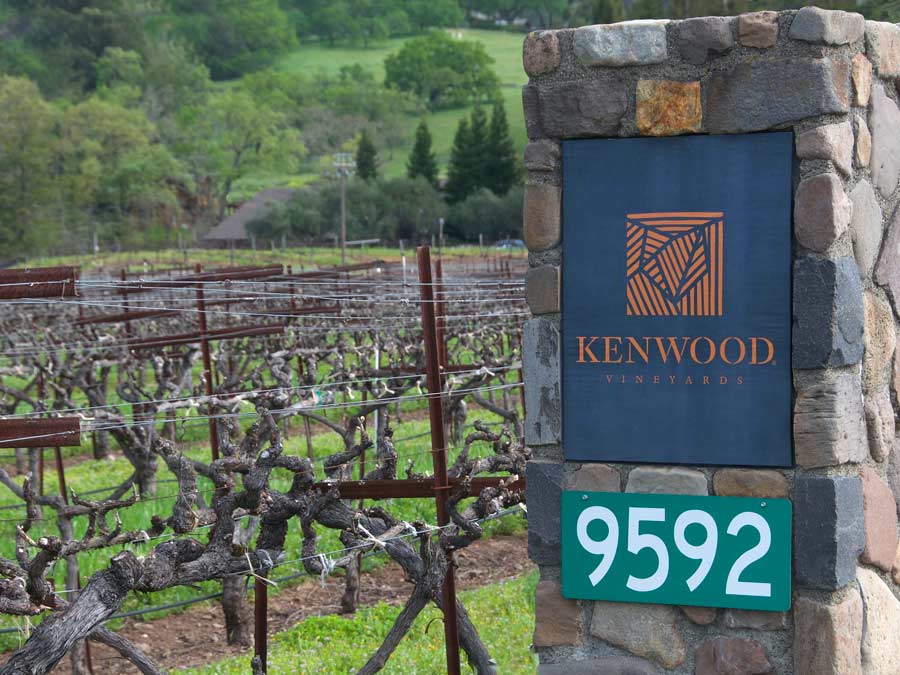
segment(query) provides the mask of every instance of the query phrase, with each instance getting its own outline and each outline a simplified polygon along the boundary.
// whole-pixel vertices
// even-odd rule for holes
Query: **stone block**
[[[734,41],[731,17],[710,16],[686,19],[678,23],[678,44],[681,55],[684,60],[695,65],[699,65],[710,59],[721,55],[729,51],[734,46]]]
[[[538,582],[535,593],[535,629],[532,643],[537,648],[564,646],[576,646],[582,644],[584,635],[583,611],[577,601],[562,597],[560,583],[546,580]]]
[[[900,110],[895,102],[888,97],[880,83],[873,85],[869,122],[869,127],[872,139],[871,161],[870,166],[874,185],[886,200],[895,192],[900,174],[900,134],[895,133],[900,126]]]
[[[796,155],[802,159],[821,159],[830,161],[845,175],[849,176],[852,172],[854,141],[853,127],[849,121],[825,125],[814,128],[799,135],[796,139]]]
[[[560,565],[560,517],[561,495],[563,487],[563,466],[559,463],[542,462],[532,460],[526,464],[526,500],[529,504],[528,519],[528,553],[532,561],[540,565]]]
[[[896,208],[888,228],[884,244],[876,266],[874,275],[875,281],[886,289],[891,300],[894,312],[900,317],[900,208]]]
[[[895,437],[895,420],[889,392],[885,389],[866,396],[864,406],[869,442],[869,451],[873,459],[880,463],[885,461],[890,454]]]
[[[561,189],[557,186],[545,184],[529,183],[525,185],[523,207],[523,228],[525,243],[531,251],[544,251],[557,245],[560,240],[561,196]]]
[[[866,675],[896,675],[898,671],[898,654],[900,654],[900,603],[889,588],[876,573],[861,567],[858,571],[858,579],[863,601],[863,621],[864,629],[862,639],[862,672]]]
[[[896,584],[900,585],[900,546],[898,546],[894,562],[892,566],[891,575],[892,581]]]
[[[522,101],[526,132],[527,137],[531,140],[542,138],[543,132],[541,121],[539,88],[535,85],[529,84],[522,87]]]
[[[799,639],[794,641],[794,675],[863,675],[862,670],[860,646],[863,632],[863,608],[861,598],[854,588],[842,598],[833,604],[801,596],[794,601],[795,632]]]
[[[882,389],[886,390],[890,381],[891,367],[897,340],[897,334],[891,308],[888,302],[872,291],[867,291],[864,295],[864,308],[865,324],[863,369],[862,373],[863,391],[867,393]]]
[[[858,117],[854,119],[854,125],[856,133],[854,157],[854,166],[861,168],[868,168],[870,164],[871,160],[872,143],[871,136],[868,126],[864,118]]]
[[[717,470],[713,477],[713,488],[716,495],[721,496],[738,496],[760,498],[787,498],[789,494],[789,488],[788,481],[782,473],[772,470],[738,469],[729,468]]]
[[[526,274],[526,300],[533,314],[537,315],[560,312],[560,270],[558,266],[544,265],[539,267],[531,268]]]
[[[677,625],[677,613],[673,607],[649,604],[638,604],[607,602],[594,602],[590,634],[635,655],[656,661],[669,670],[678,666],[684,661],[686,656],[684,643]]]
[[[852,207],[839,177],[832,173],[824,173],[802,180],[797,189],[794,206],[794,225],[797,241],[805,247],[819,253],[825,253],[828,249],[846,230],[850,223],[852,212]],[[810,150],[812,144],[807,142],[802,147],[799,142],[805,134],[797,140],[797,149],[799,157],[801,149]],[[848,151],[852,149],[852,132],[851,137]]]
[[[761,631],[775,631],[786,630],[788,626],[788,614],[784,612],[762,611],[730,609],[724,611],[723,622],[726,627],[733,629],[747,629]]]
[[[769,661],[764,647],[754,640],[746,638],[728,637],[721,636],[705,639],[695,653],[694,675],[763,675],[774,672],[774,668]]]
[[[810,468],[860,462],[868,458],[867,437],[864,417],[860,378],[855,369],[846,369],[839,371],[816,371],[811,377],[797,378],[793,428],[796,465]]]
[[[554,172],[558,170],[560,166],[561,148],[558,142],[548,140],[532,141],[526,145],[524,156],[524,166],[530,171],[541,171]]]
[[[866,32],[867,52],[879,75],[884,78],[894,78],[900,76],[900,28],[895,24],[887,22],[866,21]]]
[[[574,29],[574,50],[576,58],[585,66],[610,66],[614,67],[660,63],[667,59],[666,28],[667,21],[647,20],[643,21],[630,21],[613,24],[588,26]]]
[[[785,124],[820,115],[849,112],[849,62],[837,59],[792,58],[744,62],[726,71],[715,71],[708,76],[705,87],[707,92],[706,126],[709,133],[739,133],[765,130]]]
[[[718,609],[713,607],[679,606],[683,613],[687,616],[689,620],[696,624],[705,626],[713,623],[716,619],[718,615]]]
[[[835,260],[805,257],[794,260],[792,364],[794,368],[805,369],[851,365],[859,362],[863,353],[863,334],[864,326],[862,289],[858,269],[853,258],[842,257]]]
[[[528,445],[545,445],[558,443],[561,435],[560,366],[560,337],[557,325],[547,320],[538,318],[526,321],[524,327],[524,364],[526,409],[525,440]]]
[[[872,82],[872,64],[862,53],[858,53],[853,58],[851,62],[851,77],[853,84],[855,97],[854,98],[855,104],[861,107],[867,107],[870,99]]]
[[[615,467],[605,464],[582,464],[579,468],[568,474],[566,485],[568,490],[575,490],[591,492],[621,492],[621,475]]]
[[[578,661],[568,660],[563,662],[549,664],[541,663],[538,668],[538,675],[660,675],[664,672],[657,666],[645,660],[634,657],[624,656],[607,656]]]
[[[628,476],[625,493],[701,495],[708,495],[708,483],[705,474],[699,471],[675,467],[638,467],[631,470]]]
[[[900,435],[894,441],[891,449],[886,467],[886,477],[894,495],[900,495]],[[900,504],[898,504],[898,511],[900,511]]]
[[[541,134],[551,138],[577,138],[616,135],[628,106],[627,88],[620,79],[608,77],[604,79],[544,84],[537,92],[537,107],[539,112]]]
[[[869,182],[864,179],[859,181],[850,194],[850,199],[852,206],[852,215],[850,227],[855,259],[862,275],[869,278],[872,274],[881,243],[883,230],[883,214],[874,190]]]
[[[862,38],[865,31],[865,19],[861,14],[838,11],[823,10],[817,7],[808,6],[800,9],[794,18],[789,31],[789,37],[793,39],[816,43],[832,45],[850,44]]]
[[[699,82],[680,82],[665,80],[639,80],[636,87],[636,125],[640,134],[654,136],[665,136],[700,132],[702,120],[702,108]]]
[[[775,45],[778,35],[778,13],[773,10],[742,14],[738,18],[738,40],[744,47],[767,48]]]
[[[853,581],[856,575],[856,561],[865,544],[861,479],[854,477],[799,474],[795,482],[794,503],[794,574],[799,587],[832,591],[840,589]]]
[[[888,484],[870,467],[863,467],[860,472],[862,483],[865,529],[865,547],[860,559],[887,572],[891,571],[898,545],[898,535],[897,531],[898,521],[896,500]]]
[[[545,30],[543,31],[532,31],[526,37],[523,44],[523,65],[527,74],[532,77],[543,75],[556,70],[560,64],[560,50],[558,37],[555,31]]]

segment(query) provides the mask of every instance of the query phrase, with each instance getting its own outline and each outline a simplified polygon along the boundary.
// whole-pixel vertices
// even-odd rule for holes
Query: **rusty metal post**
[[[442,261],[440,257],[435,261],[435,278],[433,295],[436,300],[435,304],[436,328],[436,335],[439,353],[439,364],[442,369],[442,376],[445,372],[448,364],[447,351],[447,340],[445,332],[446,322],[445,323],[446,309],[443,293]]]
[[[417,250],[423,332],[426,356],[426,376],[429,395],[428,399],[434,473],[434,485],[438,524],[442,527],[450,523],[447,506],[448,492],[447,451],[445,438],[441,394],[442,389],[439,362],[439,348],[436,332],[435,311],[429,246],[420,246]],[[442,587],[445,641],[448,675],[460,675],[461,669],[454,569],[452,555]]]
[[[38,459],[38,495],[43,497],[44,493],[45,459],[44,452],[45,448],[42,446],[37,449],[39,454]],[[43,412],[44,407],[45,385],[43,371],[38,372],[38,381],[37,386],[38,392],[38,404]]]
[[[60,494],[65,504],[69,504],[64,468],[60,447],[54,447],[55,456],[55,460],[58,479],[58,485]]]
[[[266,582],[258,577],[254,577],[254,616],[255,620],[254,631],[254,653],[260,660],[263,674],[267,672],[267,633],[268,629],[267,612],[268,598]],[[262,570],[257,574],[264,574]]]
[[[207,396],[213,395],[213,387],[211,361],[209,344],[204,291],[203,290],[203,281],[198,281],[196,294],[199,322],[200,338],[204,378],[205,392]],[[215,418],[210,414],[209,427],[212,458],[214,462],[219,459],[219,444]],[[202,271],[202,265],[197,263],[194,271],[199,275]]]

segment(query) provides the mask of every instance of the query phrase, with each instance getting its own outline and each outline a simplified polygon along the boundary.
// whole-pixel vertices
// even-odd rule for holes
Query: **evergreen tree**
[[[377,179],[377,152],[375,147],[368,134],[367,130],[363,129],[360,138],[355,159],[357,175],[365,181],[371,181]]]
[[[471,142],[471,134],[469,122],[466,118],[462,118],[459,122],[455,135],[448,165],[446,192],[447,198],[450,203],[455,203],[463,200],[476,188],[473,180]]]
[[[499,98],[494,104],[491,115],[487,148],[484,186],[500,196],[505,195],[513,185],[518,182],[519,174],[514,144],[509,132],[509,127],[504,104]]]
[[[471,179],[473,186],[473,191],[479,188],[490,186],[489,166],[490,138],[487,114],[482,106],[477,105],[472,112],[469,124],[470,133],[469,142],[469,164],[471,168]]]
[[[432,138],[424,118],[417,128],[414,145],[410,154],[407,166],[407,177],[412,178],[423,176],[432,186],[437,187],[438,182],[438,169],[435,156],[432,150]]]

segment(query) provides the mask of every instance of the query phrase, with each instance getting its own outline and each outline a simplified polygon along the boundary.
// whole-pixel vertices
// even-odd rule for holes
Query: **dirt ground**
[[[226,645],[224,634],[224,624],[221,609],[215,601],[194,606],[184,612],[149,621],[127,620],[120,632],[136,644],[165,670],[198,666],[242,653],[249,653],[253,648]],[[463,589],[472,588],[517,577],[534,569],[527,556],[527,537],[523,534],[515,536],[496,536],[478,542],[458,553],[457,587]],[[337,614],[343,587],[343,577],[331,577],[323,586],[319,581],[309,579],[269,597],[269,635],[288,629],[311,615]],[[411,587],[404,579],[402,571],[397,564],[392,562],[361,576],[361,607],[383,601],[398,605],[405,601]],[[139,675],[139,671],[105,646],[92,643],[92,659],[95,675]],[[67,659],[51,672],[55,675],[69,675],[71,671]]]

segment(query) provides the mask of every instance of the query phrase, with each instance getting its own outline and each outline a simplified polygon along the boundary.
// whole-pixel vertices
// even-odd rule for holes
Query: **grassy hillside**
[[[521,99],[521,87],[527,80],[521,62],[522,34],[470,29],[453,29],[451,34],[482,42],[495,61],[494,68],[502,83],[502,92],[510,123],[511,131],[519,150],[523,150],[526,141]],[[281,70],[294,71],[337,73],[342,66],[358,63],[375,73],[379,79],[384,79],[383,63],[385,56],[399,49],[405,39],[391,39],[369,48],[342,46],[332,47],[316,42],[305,45],[283,58],[278,65]],[[441,111],[427,114],[426,118],[434,138],[434,146],[441,169],[445,170],[456,126],[460,118],[471,113],[471,108]],[[404,174],[405,164],[419,117],[410,117],[408,121],[409,146],[394,151],[393,156],[382,156],[383,172],[388,178]]]

